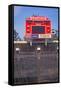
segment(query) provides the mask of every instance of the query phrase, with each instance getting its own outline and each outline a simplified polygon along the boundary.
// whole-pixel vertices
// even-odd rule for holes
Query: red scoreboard
[[[31,40],[35,39],[39,39],[37,40],[41,39],[39,40],[47,38],[51,38],[51,31],[52,33],[51,28],[51,22],[47,17],[41,16],[33,16],[26,19],[26,28],[25,37],[28,41],[28,39],[33,39]]]

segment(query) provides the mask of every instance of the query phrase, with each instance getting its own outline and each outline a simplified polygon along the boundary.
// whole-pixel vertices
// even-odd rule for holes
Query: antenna
[[[39,12],[38,15],[39,17]]]
[[[36,16],[34,14],[33,12],[33,16]]]

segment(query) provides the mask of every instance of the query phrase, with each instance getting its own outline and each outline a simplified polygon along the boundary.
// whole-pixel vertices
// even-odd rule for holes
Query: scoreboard
[[[51,38],[51,31],[52,33],[51,28],[51,22],[47,17],[41,16],[33,16],[26,19],[26,29],[25,36],[28,40],[28,38],[31,39],[40,39],[40,41],[43,37],[43,39],[47,38]]]

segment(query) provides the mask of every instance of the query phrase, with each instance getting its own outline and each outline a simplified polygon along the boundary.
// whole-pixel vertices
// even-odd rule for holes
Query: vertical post
[[[32,41],[30,41],[30,46],[32,46]]]
[[[47,46],[47,39],[45,39],[45,46]]]
[[[40,83],[40,64],[41,56],[40,58],[41,52],[41,47],[37,47],[36,53],[37,61],[37,71],[38,83]]]

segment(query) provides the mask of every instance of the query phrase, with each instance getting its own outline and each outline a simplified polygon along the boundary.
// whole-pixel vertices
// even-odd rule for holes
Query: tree
[[[22,40],[21,39],[15,29],[14,32],[14,41],[18,40]]]
[[[52,29],[53,33],[53,39],[56,39],[57,41],[58,37],[58,30]]]

